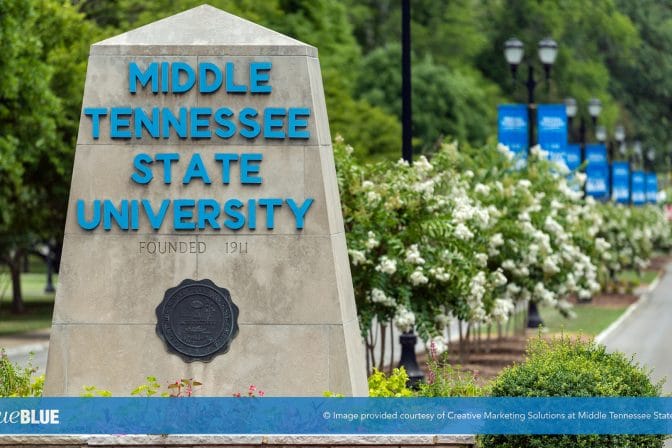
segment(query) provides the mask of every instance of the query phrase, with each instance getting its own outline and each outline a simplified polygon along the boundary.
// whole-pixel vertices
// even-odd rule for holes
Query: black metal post
[[[399,367],[404,367],[409,378],[407,386],[413,388],[417,388],[424,379],[424,373],[419,367],[416,357],[415,351],[415,347],[418,338],[412,331],[401,333],[399,340],[402,347],[401,356]]]
[[[585,162],[586,158],[586,131],[587,133],[585,121],[583,117],[581,117],[580,121],[579,136],[579,140],[581,151],[581,163]]]
[[[51,250],[51,248],[46,256],[47,274],[46,282],[47,281],[44,292],[47,293],[54,293],[55,289],[53,283],[52,275],[53,273],[53,259]]]
[[[530,301],[528,305],[528,318],[527,327],[530,328],[536,329],[540,326],[544,325],[540,315],[538,309],[536,302]]]
[[[608,193],[607,202],[613,199],[613,172],[614,154],[615,152],[613,143],[608,140],[604,143],[607,145],[608,163],[608,186],[607,184]]]
[[[536,142],[535,128],[536,116],[536,108],[534,91],[537,85],[537,82],[534,77],[534,72],[532,64],[528,64],[528,77],[526,83],[528,98],[528,125],[529,137],[528,154],[531,148]],[[528,306],[528,328],[536,328],[540,325],[544,325],[535,303],[529,301]]]
[[[535,130],[536,112],[536,108],[534,92],[537,82],[534,78],[534,72],[532,64],[528,65],[528,77],[525,84],[527,88],[528,98],[528,139],[529,137],[528,153],[531,148],[536,142]]]
[[[410,0],[402,0],[402,99],[402,157],[406,162],[411,163],[413,158],[412,139],[411,77],[411,13]]]
[[[568,143],[571,143],[575,141],[574,139],[573,124],[573,117],[568,116],[567,119],[567,123],[568,123],[567,127],[568,131]]]

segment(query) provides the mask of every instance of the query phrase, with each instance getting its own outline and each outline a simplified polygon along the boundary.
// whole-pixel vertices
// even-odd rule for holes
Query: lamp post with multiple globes
[[[521,82],[527,88],[528,120],[528,137],[529,141],[528,150],[533,145],[536,140],[535,135],[535,114],[536,110],[535,97],[535,90],[541,81],[535,80],[534,65],[529,59],[527,62],[528,67],[527,80]],[[504,45],[504,55],[506,60],[509,65],[514,83],[518,81],[517,75],[519,67],[523,61],[525,52],[523,43],[518,39],[514,37],[506,41]],[[540,41],[538,45],[538,57],[543,67],[546,83],[550,82],[550,77],[551,69],[556,59],[558,50],[557,44],[553,39],[545,38]]]

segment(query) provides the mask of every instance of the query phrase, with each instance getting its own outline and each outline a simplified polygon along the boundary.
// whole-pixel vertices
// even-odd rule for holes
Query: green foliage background
[[[515,35],[525,43],[527,60],[537,65],[536,42],[549,35],[558,41],[560,51],[549,85],[539,90],[539,102],[556,102],[569,95],[578,98],[584,116],[587,99],[598,96],[605,106],[600,120],[611,130],[617,122],[625,122],[628,139],[640,138],[645,149],[657,147],[658,167],[666,167],[671,144],[670,105],[672,101],[672,2],[668,0],[562,0],[452,0],[448,2],[412,0],[412,16],[414,143],[418,152],[433,152],[444,138],[456,138],[473,146],[495,141],[496,103],[526,100],[523,87],[514,87],[501,51],[504,40]],[[198,0],[0,0],[0,166],[0,258],[16,270],[20,256],[38,241],[61,241],[89,44],[201,4]],[[319,50],[332,135],[340,134],[358,150],[356,156],[363,160],[398,159],[400,152],[400,0],[209,0],[212,5],[316,46]]]

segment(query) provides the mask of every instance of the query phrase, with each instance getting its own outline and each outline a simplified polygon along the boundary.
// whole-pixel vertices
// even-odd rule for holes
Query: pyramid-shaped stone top
[[[317,50],[313,47],[297,40],[216,8],[209,5],[202,5],[99,42],[92,46],[92,54],[123,55],[242,55],[317,56]]]

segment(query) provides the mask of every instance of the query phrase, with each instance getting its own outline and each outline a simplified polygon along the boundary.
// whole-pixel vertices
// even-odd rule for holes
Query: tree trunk
[[[388,374],[391,374],[395,364],[395,353],[394,346],[395,348],[394,329],[394,325],[391,321],[389,326],[390,330],[390,346],[391,352],[389,368]]]
[[[23,256],[22,251],[16,251],[9,259],[9,265],[12,283],[12,304],[11,309],[12,313],[16,314],[25,313],[25,306],[23,300],[21,286],[21,275]]]
[[[380,334],[380,357],[378,370],[382,372],[384,371],[385,355],[386,343],[386,326],[382,323],[379,324]]]

